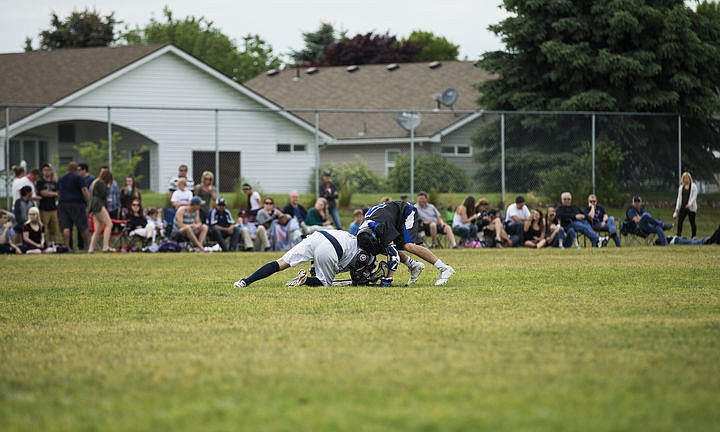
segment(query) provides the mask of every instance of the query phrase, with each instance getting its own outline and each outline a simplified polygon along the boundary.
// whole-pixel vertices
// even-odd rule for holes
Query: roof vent
[[[280,72],[276,69],[272,69],[268,71],[267,70],[266,75],[269,77],[271,77],[276,75]]]
[[[388,65],[387,64],[386,69],[389,71],[393,71],[399,68],[400,67],[399,64],[395,63],[393,63]]]
[[[346,68],[346,71],[351,73],[356,71],[360,68],[356,65],[351,65]]]
[[[315,67],[311,67],[306,70],[306,74],[311,75],[312,75],[318,72],[319,70],[319,68]]]
[[[435,69],[443,65],[442,64],[442,63],[438,61],[434,61],[430,63],[429,63],[428,67],[432,69]]]

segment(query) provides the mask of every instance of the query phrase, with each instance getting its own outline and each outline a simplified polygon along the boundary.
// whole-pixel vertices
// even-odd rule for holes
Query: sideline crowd
[[[66,173],[59,177],[49,163],[25,173],[24,166],[13,167],[13,213],[3,211],[0,215],[0,253],[52,253],[86,249],[88,253],[126,251],[287,251],[313,232],[342,228],[336,202],[339,192],[328,171],[324,172],[314,207],[307,209],[302,205],[298,191],[290,192],[287,205],[280,209],[272,197],[263,197],[248,184],[241,185],[247,201],[245,208],[233,216],[224,197],[218,196],[212,172],[204,171],[197,186],[188,174],[188,167],[182,164],[168,186],[169,207],[143,209],[141,194],[132,175],[125,176],[121,187],[107,167],[102,167],[96,177],[90,174],[86,164],[69,162]],[[621,222],[608,214],[595,195],[589,195],[583,208],[575,204],[570,193],[562,193],[559,206],[529,209],[521,195],[505,209],[492,208],[486,199],[469,196],[455,208],[442,212],[429,202],[427,192],[418,192],[414,205],[421,223],[419,228],[428,247],[472,248],[487,247],[580,248],[579,236],[584,236],[593,247],[606,247],[611,240],[617,248],[621,246],[621,233],[643,237],[654,236],[656,245],[718,243],[718,231],[711,237],[696,238],[697,188],[688,172],[682,174],[673,218],[677,218],[676,236],[665,235],[674,225],[654,218],[644,207],[642,197],[635,195]],[[355,236],[363,222],[367,209],[355,209],[348,231]],[[690,222],[691,237],[682,237],[684,219]],[[408,203],[408,197],[403,195],[400,200]]]

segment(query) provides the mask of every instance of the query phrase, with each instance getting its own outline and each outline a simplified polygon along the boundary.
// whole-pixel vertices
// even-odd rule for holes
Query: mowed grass
[[[0,430],[114,431],[201,430],[295,431],[457,431],[480,430],[535,431],[718,430],[720,413],[720,246],[675,246],[569,250],[442,250],[437,253],[459,271],[446,287],[433,287],[437,271],[429,265],[416,286],[382,289],[374,287],[286,288],[283,283],[295,275],[292,268],[242,290],[232,288],[232,282],[280,255],[276,253],[80,255],[0,257],[3,276],[0,292]],[[395,282],[405,282],[408,271],[402,266]]]

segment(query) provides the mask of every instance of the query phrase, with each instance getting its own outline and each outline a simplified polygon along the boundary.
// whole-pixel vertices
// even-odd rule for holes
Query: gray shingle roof
[[[469,62],[442,62],[440,67],[430,68],[428,63],[406,63],[391,71],[384,65],[361,65],[353,72],[348,72],[347,66],[329,67],[319,67],[315,73],[308,74],[308,69],[286,69],[274,75],[262,74],[243,84],[262,96],[287,109],[298,108],[348,109],[390,109],[431,110],[437,107],[431,96],[452,87],[460,92],[454,107],[460,110],[474,110],[479,108],[476,102],[479,94],[473,85],[493,78],[490,74]],[[387,139],[407,137],[408,133],[396,124],[393,113],[320,113],[320,128],[337,139]],[[416,131],[416,136],[431,136],[463,119],[467,114],[454,116],[447,107],[441,107],[442,114],[424,114],[422,123]],[[314,124],[314,113],[294,112],[309,123]]]
[[[163,44],[140,46],[110,47],[75,49],[62,49],[50,51],[38,51],[23,53],[0,54],[0,104],[48,104],[53,103],[131,64],[164,46]],[[11,109],[10,121],[13,122],[38,110],[36,109]]]

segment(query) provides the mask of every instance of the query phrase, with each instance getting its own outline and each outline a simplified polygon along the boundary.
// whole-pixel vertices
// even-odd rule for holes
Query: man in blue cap
[[[658,238],[656,244],[665,246],[669,243],[663,231],[672,229],[673,224],[666,224],[652,216],[642,205],[643,201],[639,195],[635,195],[631,206],[627,208],[626,215],[630,223],[630,230],[634,232],[636,231],[646,235],[653,233],[657,234]]]
[[[226,207],[227,203],[225,198],[219,197],[216,201],[216,206],[209,211],[206,220],[206,222],[209,227],[209,234],[220,246],[223,252],[230,251],[235,251],[240,237],[240,230],[236,229],[234,221],[230,211]],[[224,237],[230,237],[231,241],[229,249]]]

